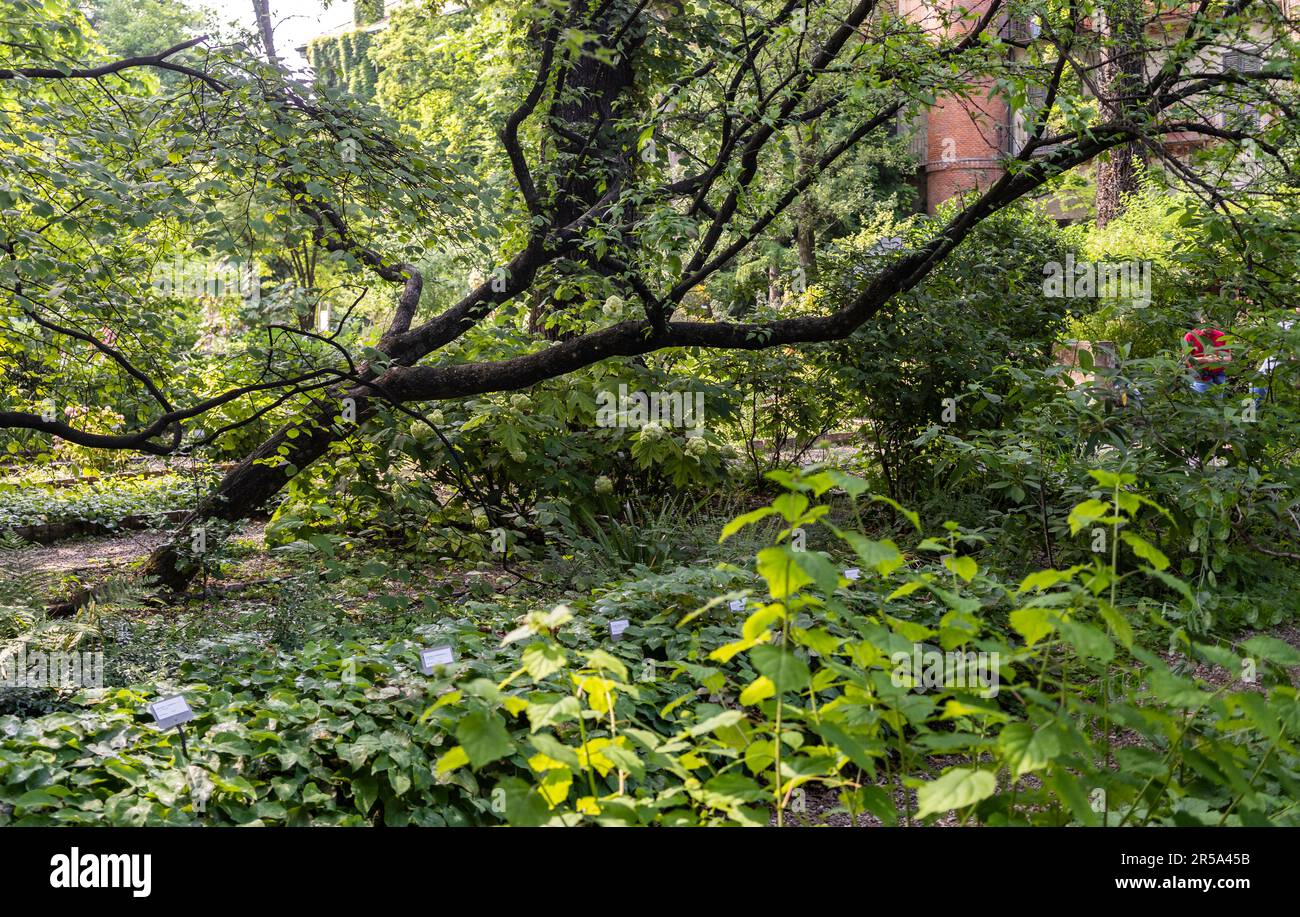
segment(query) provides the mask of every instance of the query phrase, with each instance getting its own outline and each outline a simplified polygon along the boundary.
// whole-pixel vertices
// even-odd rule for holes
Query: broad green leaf
[[[771,507],[775,512],[780,514],[785,521],[792,525],[802,518],[809,505],[809,499],[801,494],[785,493],[777,497],[773,502]]]
[[[765,676],[760,676],[742,690],[738,701],[743,705],[748,706],[757,704],[766,699],[775,695],[775,687],[771,679]]]
[[[456,730],[456,736],[468,757],[471,767],[476,770],[491,762],[507,756],[514,752],[514,746],[500,717],[483,711],[474,711],[467,714],[459,723]]]
[[[1047,766],[1060,751],[1059,739],[1054,729],[1048,726],[1035,730],[1029,723],[1019,722],[1010,724],[1003,728],[998,738],[998,748],[1012,770],[1013,779]]]
[[[1109,521],[1109,515],[1113,509],[1111,505],[1097,499],[1089,499],[1078,504],[1072,509],[1068,517],[1068,521],[1072,535],[1076,534],[1082,529],[1097,521]]]
[[[1082,567],[1074,566],[1066,570],[1047,569],[1035,572],[1028,575],[1023,579],[1017,591],[1019,594],[1031,590],[1044,591],[1059,583],[1071,581]]]
[[[1088,794],[1077,777],[1058,765],[1053,771],[1044,777],[1044,783],[1070,810],[1078,821],[1087,826],[1098,826],[1101,822],[1100,814],[1094,811]]]
[[[1275,664],[1287,667],[1300,666],[1300,650],[1281,640],[1273,637],[1261,635],[1246,640],[1242,645],[1242,649],[1253,656],[1257,656]]]
[[[1169,567],[1169,560],[1165,554],[1141,537],[1131,532],[1125,531],[1120,533],[1121,539],[1130,546],[1136,556],[1149,562],[1155,569],[1163,571]]]
[[[902,565],[905,561],[898,547],[892,540],[887,539],[876,541],[856,532],[848,531],[839,531],[838,535],[851,546],[864,565],[886,576]]]
[[[890,506],[906,518],[918,532],[922,531],[919,515],[917,512],[905,508],[900,504],[891,498],[879,495],[873,495],[870,499],[874,502],[879,502],[884,503]]]
[[[545,642],[532,644],[525,648],[521,657],[522,666],[534,680],[540,681],[562,668],[566,661],[566,655],[563,649],[557,644]]]
[[[1115,657],[1114,645],[1104,632],[1088,624],[1068,619],[1063,619],[1057,623],[1062,636],[1080,654],[1106,663]]]
[[[837,724],[823,719],[820,723],[813,724],[813,728],[822,738],[870,776],[875,775],[875,762],[872,757],[884,754],[879,749],[871,749],[862,741]]]
[[[943,557],[942,563],[945,567],[958,576],[965,582],[970,582],[978,572],[978,564],[973,558],[964,555],[956,556],[950,556]]]
[[[436,764],[435,771],[439,776],[469,763],[469,758],[463,746],[458,745],[451,748],[439,758]]]
[[[732,710],[720,713],[692,726],[687,732],[688,736],[697,737],[737,723],[744,719],[744,713]]]
[[[1101,602],[1098,607],[1098,613],[1117,640],[1127,649],[1132,647],[1134,638],[1132,627],[1121,611],[1113,607],[1107,602]]]
[[[1056,626],[1057,616],[1055,612],[1045,608],[1032,607],[1018,609],[1011,612],[1009,618],[1012,628],[1023,637],[1028,646],[1032,646],[1040,640],[1052,633]]]
[[[516,777],[502,778],[494,790],[504,797],[505,818],[510,825],[518,827],[537,827],[545,824],[551,818],[551,807],[547,799],[524,781]],[[554,786],[553,791],[558,794],[559,786]]]
[[[886,601],[892,601],[898,598],[904,597],[927,585],[925,581],[920,579],[907,582],[895,589],[886,597]]]
[[[974,804],[994,794],[996,790],[996,778],[991,771],[966,768],[954,768],[935,781],[925,782],[917,791],[918,810],[917,817],[922,818],[928,815],[942,813]]]
[[[761,520],[777,512],[772,506],[765,506],[734,518],[725,524],[719,537],[719,542],[724,541],[748,525]]]
[[[767,584],[769,591],[773,598],[779,600],[786,599],[803,587],[813,582],[813,578],[800,563],[796,552],[786,545],[776,547],[768,547],[759,552],[757,559],[757,571]]]
[[[769,678],[778,692],[799,691],[807,687],[811,676],[810,670],[805,663],[783,647],[760,645],[750,650],[750,658],[756,670],[761,674]]]

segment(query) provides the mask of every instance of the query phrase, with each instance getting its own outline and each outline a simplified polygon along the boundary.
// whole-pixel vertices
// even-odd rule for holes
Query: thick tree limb
[[[183,74],[199,80],[218,90],[224,91],[227,87],[214,77],[191,67],[171,62],[169,58],[180,52],[198,45],[207,40],[207,35],[185,41],[152,55],[131,57],[89,68],[70,69],[51,67],[0,68],[0,80],[21,78],[38,79],[95,79],[119,73],[128,69],[142,67],[153,67]]]

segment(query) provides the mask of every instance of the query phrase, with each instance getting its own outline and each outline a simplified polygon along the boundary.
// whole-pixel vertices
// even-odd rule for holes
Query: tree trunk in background
[[[269,62],[275,66],[279,66],[279,59],[275,47],[273,28],[273,23],[270,10],[270,0],[252,0],[253,9],[259,33]]]
[[[795,232],[799,263],[804,273],[805,284],[811,284],[815,279],[817,268],[815,251],[816,239],[815,229],[818,215],[812,189],[801,195],[795,215],[796,225]],[[817,126],[815,122],[808,127],[806,135],[803,131],[799,131],[799,167],[798,174],[801,179],[814,169],[817,158]]]
[[[1098,76],[1105,95],[1101,102],[1106,117],[1125,119],[1141,104],[1135,96],[1143,84],[1144,63],[1144,3],[1140,0],[1109,0],[1104,7],[1102,33],[1105,41]],[[1102,227],[1123,213],[1127,196],[1136,192],[1144,161],[1139,143],[1127,143],[1113,149],[1108,157],[1098,161],[1096,172],[1096,225]]]
[[[779,309],[784,301],[784,293],[780,265],[774,260],[769,263],[768,270],[768,282],[767,305],[768,309]]]
[[[548,123],[552,126],[559,175],[555,185],[553,207],[556,225],[568,225],[598,201],[608,188],[619,187],[632,172],[638,151],[625,149],[636,134],[618,126],[619,108],[635,81],[634,58],[646,32],[639,26],[621,37],[621,53],[615,54],[613,63],[604,63],[588,53],[558,73],[556,99],[549,112]],[[596,36],[605,50],[612,51],[610,44],[632,12],[630,5],[615,2],[607,5],[594,18],[585,14],[569,25]],[[537,315],[529,320],[550,341],[570,336],[556,327],[545,327],[548,315],[565,310],[566,303],[550,300],[550,290],[541,291],[542,302]],[[624,215],[631,223],[635,216],[630,207]]]

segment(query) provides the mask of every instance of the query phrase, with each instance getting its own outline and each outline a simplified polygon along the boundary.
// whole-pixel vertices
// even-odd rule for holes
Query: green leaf
[[[1236,701],[1249,718],[1271,742],[1279,743],[1284,742],[1277,717],[1266,699],[1261,695],[1248,690],[1235,695]]]
[[[807,573],[800,563],[796,552],[786,545],[764,548],[757,556],[757,572],[766,581],[770,593],[774,599],[785,599],[804,586],[813,582],[813,577]]]
[[[438,759],[435,770],[438,775],[448,773],[469,763],[469,757],[462,746],[458,745],[451,748]]]
[[[1112,490],[1136,483],[1136,478],[1133,474],[1111,472],[1103,469],[1092,469],[1087,472],[1092,478],[1098,482],[1099,486],[1107,490]]]
[[[567,657],[563,649],[557,644],[545,642],[532,644],[525,648],[521,657],[522,666],[534,680],[540,681],[559,670],[565,665]]]
[[[1118,609],[1113,608],[1108,602],[1102,602],[1098,608],[1099,614],[1117,640],[1127,649],[1132,647],[1134,638],[1133,630],[1129,622]]]
[[[499,792],[504,796],[506,820],[510,825],[520,827],[536,827],[546,824],[551,816],[550,807],[546,800],[527,783],[518,777],[507,777],[498,782],[495,792]]]
[[[947,556],[943,558],[942,562],[945,567],[958,576],[965,582],[970,582],[978,571],[978,565],[974,559],[968,556],[963,555],[959,556]]]
[[[1099,520],[1108,521],[1108,516],[1112,509],[1111,505],[1097,499],[1089,499],[1078,504],[1072,509],[1068,517],[1068,521],[1072,535],[1076,534],[1082,529]]]
[[[792,525],[802,518],[809,505],[809,499],[801,494],[783,493],[774,500],[771,507],[775,512],[779,513],[786,522]]]
[[[1032,646],[1040,640],[1052,633],[1056,625],[1057,615],[1049,609],[1036,607],[1013,610],[1009,617],[1011,625],[1025,640],[1028,646]]]
[[[804,662],[782,647],[760,645],[750,650],[750,658],[756,670],[761,674],[769,678],[778,692],[799,691],[808,686],[811,676],[810,670]]]
[[[812,725],[814,731],[869,775],[875,777],[875,762],[872,757],[882,755],[882,751],[869,749],[866,745],[837,724],[825,720]]]
[[[1150,667],[1147,672],[1147,680],[1151,695],[1168,705],[1187,708],[1198,708],[1207,702],[1210,695],[1196,687],[1194,682],[1176,675],[1164,668]]]
[[[1012,772],[1014,779],[1047,766],[1060,751],[1059,738],[1053,728],[1047,727],[1036,730],[1028,723],[1018,722],[1005,726],[998,738],[998,747]]]
[[[725,711],[709,718],[693,726],[688,730],[687,735],[697,737],[737,723],[744,719],[744,714],[739,711]]]
[[[1115,650],[1112,641],[1100,630],[1087,624],[1063,618],[1057,625],[1064,639],[1080,654],[1106,663],[1114,658]]]
[[[1022,581],[1017,592],[1022,593],[1031,590],[1043,591],[1062,582],[1070,582],[1082,567],[1074,566],[1066,570],[1047,569],[1028,574]]]
[[[626,682],[628,678],[628,672],[626,666],[621,660],[601,648],[584,653],[588,667],[596,670],[615,674],[619,680]]]
[[[575,771],[581,768],[577,750],[567,745],[548,733],[539,732],[529,736],[529,742],[540,752],[553,759],[569,766]]]
[[[894,590],[886,597],[886,602],[892,601],[898,598],[904,597],[928,585],[924,580],[917,579],[905,583]]]
[[[378,796],[378,783],[373,777],[363,776],[354,777],[351,784],[354,796],[354,801],[357,809],[363,816],[368,814]]]
[[[904,559],[896,544],[888,539],[878,541],[866,537],[860,533],[849,531],[840,531],[839,536],[849,544],[865,566],[872,568],[882,575],[887,575],[904,564]]]
[[[577,698],[571,695],[551,695],[530,704],[527,711],[531,731],[535,732],[544,727],[577,718],[581,712],[581,705]]]
[[[16,809],[30,810],[46,807],[56,807],[62,805],[62,801],[44,789],[32,789],[21,795],[14,803]]]
[[[1068,771],[1058,768],[1044,778],[1044,783],[1071,810],[1078,821],[1087,826],[1096,826],[1100,824],[1099,813],[1093,811],[1088,797],[1078,779]]]
[[[823,553],[810,551],[793,551],[792,555],[802,571],[811,578],[821,592],[828,594],[832,593],[840,584],[840,571]]]
[[[616,767],[630,774],[634,779],[639,780],[643,779],[645,774],[645,764],[635,753],[614,743],[610,743],[602,748],[600,753],[613,762]]]
[[[777,512],[772,506],[765,506],[748,513],[743,514],[730,520],[723,528],[719,538],[720,543],[747,526],[763,519]]]
[[[514,748],[504,724],[500,717],[483,711],[475,711],[466,715],[457,726],[456,736],[467,755],[472,768],[476,770],[491,762],[507,756],[513,753]]]
[[[1121,539],[1130,546],[1136,556],[1149,562],[1155,569],[1163,571],[1169,567],[1169,559],[1165,554],[1141,537],[1131,532],[1125,531],[1120,533]]]
[[[1190,602],[1194,599],[1191,587],[1182,580],[1166,571],[1153,568],[1143,568],[1142,572],[1147,575],[1159,580],[1167,586],[1177,592]]]
[[[938,779],[924,784],[917,790],[918,809],[917,814],[918,818],[972,805],[994,794],[996,790],[996,780],[994,774],[986,770],[963,768],[954,768]]]
[[[890,506],[906,518],[918,532],[922,531],[919,515],[917,512],[907,509],[893,499],[884,496],[874,495],[870,498],[874,502],[881,502]]]
[[[1300,650],[1277,638],[1260,635],[1245,641],[1242,646],[1250,655],[1257,656],[1275,664],[1287,667],[1300,666]]]
[[[745,706],[751,706],[775,695],[775,687],[771,679],[764,676],[760,676],[742,690],[739,699],[739,703]]]

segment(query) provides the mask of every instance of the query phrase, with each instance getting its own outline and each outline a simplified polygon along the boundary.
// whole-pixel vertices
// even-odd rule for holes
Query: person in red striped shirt
[[[1226,384],[1226,364],[1232,361],[1232,355],[1227,345],[1227,335],[1219,329],[1206,327],[1189,330],[1184,337],[1184,341],[1188,348],[1187,365],[1197,377],[1192,383],[1193,390],[1199,393],[1205,393],[1214,385]]]

